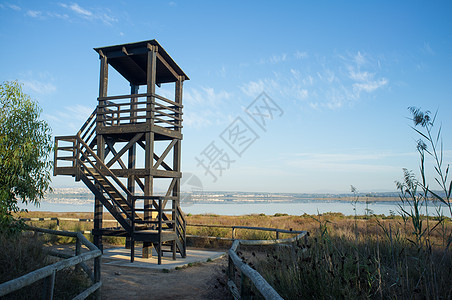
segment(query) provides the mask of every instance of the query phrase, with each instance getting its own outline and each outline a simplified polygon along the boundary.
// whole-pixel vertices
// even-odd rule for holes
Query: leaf
[[[449,186],[449,188],[447,196],[448,201],[450,198],[451,193],[452,189],[452,179]]]
[[[443,203],[447,205],[446,201],[441,197],[435,193],[431,190],[428,191],[436,198]],[[451,183],[451,188],[452,186],[452,181]],[[450,190],[449,193],[450,195]]]
[[[411,126],[411,128],[415,131],[420,135],[426,139],[428,140],[429,138],[423,133],[414,127]]]

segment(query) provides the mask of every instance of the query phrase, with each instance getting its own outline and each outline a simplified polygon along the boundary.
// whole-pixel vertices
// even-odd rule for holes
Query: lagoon
[[[181,208],[187,214],[206,214],[229,215],[236,215],[259,214],[273,215],[277,213],[293,215],[311,214],[309,215],[321,214],[331,212],[341,213],[345,215],[354,215],[356,207],[356,215],[366,215],[366,207],[370,212],[378,215],[382,214],[386,215],[399,214],[400,209],[397,202],[375,202],[369,203],[367,207],[365,202],[358,202],[355,207],[350,201],[331,200],[333,201],[307,200],[302,202],[282,202],[250,203],[238,202],[230,203],[226,202],[216,203],[193,203],[195,204],[182,203]],[[74,212],[93,212],[94,202],[88,202],[81,204],[55,203],[42,202],[39,208],[31,205],[26,206],[22,205],[20,207],[25,208],[31,211]],[[427,207],[429,215],[437,215],[437,207],[430,205]],[[441,210],[444,216],[450,217],[450,213],[443,204]],[[422,214],[426,214],[426,208],[422,207]]]

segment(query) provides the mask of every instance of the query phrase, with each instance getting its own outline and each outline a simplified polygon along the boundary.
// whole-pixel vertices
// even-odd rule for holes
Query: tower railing
[[[129,124],[141,124],[146,123],[151,119],[149,112],[154,113],[152,118],[154,124],[165,128],[179,130],[182,126],[182,111],[183,105],[156,94],[141,93],[143,94],[122,95],[118,96],[98,97],[99,103],[97,113],[98,117],[97,121],[103,126],[117,126]],[[152,99],[152,102],[147,101],[148,97]]]

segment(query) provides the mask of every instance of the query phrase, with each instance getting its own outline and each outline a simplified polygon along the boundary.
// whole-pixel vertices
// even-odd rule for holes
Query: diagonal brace
[[[136,135],[135,135],[133,139],[128,142],[106,165],[108,168],[116,162],[127,150],[133,146],[133,144],[137,142],[142,137],[144,133],[140,133]]]
[[[114,156],[116,156],[118,154],[114,148],[114,144],[111,141],[107,140],[106,139],[106,143],[108,147],[107,150],[111,151]],[[118,158],[118,162],[123,169],[127,169],[127,168],[121,158]]]
[[[173,139],[171,142],[162,154],[158,159],[154,166],[152,167],[155,169],[157,169],[166,157],[170,151],[174,146],[177,142],[178,141],[177,139]]]

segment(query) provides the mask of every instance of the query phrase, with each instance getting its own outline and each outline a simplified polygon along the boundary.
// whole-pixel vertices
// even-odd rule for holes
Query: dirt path
[[[102,279],[103,285],[101,294],[103,299],[125,299],[129,300],[136,299],[228,299],[228,292],[225,285],[226,281],[225,274],[227,259],[224,257],[214,261],[197,264],[193,266],[177,270],[171,270],[167,272],[151,269],[123,267],[102,264]],[[108,262],[106,258],[104,262]]]

